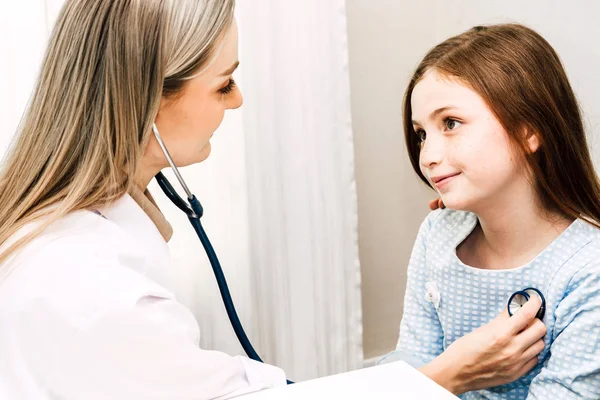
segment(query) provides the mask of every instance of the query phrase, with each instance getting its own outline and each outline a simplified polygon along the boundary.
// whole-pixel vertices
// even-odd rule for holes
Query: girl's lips
[[[434,177],[433,176],[432,181],[436,187],[437,188],[439,189],[448,184],[452,179],[460,174],[461,173],[452,173],[454,174],[450,174],[439,176]]]

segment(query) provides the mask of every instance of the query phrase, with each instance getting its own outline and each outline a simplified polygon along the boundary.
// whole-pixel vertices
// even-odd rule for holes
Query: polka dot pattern
[[[548,330],[545,340],[546,345],[537,367],[513,383],[484,390],[462,394],[463,399],[600,399],[600,231],[582,220],[577,220],[531,262],[521,267],[508,270],[486,270],[467,266],[457,258],[455,248],[470,234],[478,221],[474,214],[449,210],[439,210],[430,214],[421,227],[409,264],[404,310],[397,350],[384,358],[383,362],[402,359],[418,367],[432,360],[457,339],[492,320],[506,307],[508,299],[513,292],[530,287],[538,288],[545,295],[547,308],[544,320]]]

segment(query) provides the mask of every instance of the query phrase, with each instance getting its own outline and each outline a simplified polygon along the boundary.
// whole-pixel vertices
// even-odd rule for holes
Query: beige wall
[[[359,246],[362,274],[364,354],[366,359],[383,354],[395,347],[402,308],[407,264],[418,227],[428,212],[427,201],[435,196],[416,177],[406,155],[401,122],[401,103],[404,89],[413,69],[431,43],[419,39],[420,35],[427,37],[427,24],[421,23],[424,16],[405,14],[409,3],[393,0],[348,0],[347,4],[353,125],[354,125],[359,219]]]

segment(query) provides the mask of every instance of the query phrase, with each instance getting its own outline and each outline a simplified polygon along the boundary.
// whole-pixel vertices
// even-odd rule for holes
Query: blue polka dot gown
[[[492,320],[506,307],[508,299],[513,292],[531,287],[539,289],[545,296],[547,309],[544,318],[548,330],[545,340],[545,348],[541,354],[537,367],[515,382],[485,390],[464,393],[462,399],[600,399],[600,230],[580,219],[573,222],[565,231],[531,262],[521,267],[507,270],[489,270],[473,268],[462,263],[456,255],[456,248],[470,234],[477,224],[477,217],[471,213],[448,210],[438,210],[431,213],[421,226],[409,264],[403,316],[397,349],[383,358],[380,363],[402,359],[417,368],[431,361],[457,339]]]

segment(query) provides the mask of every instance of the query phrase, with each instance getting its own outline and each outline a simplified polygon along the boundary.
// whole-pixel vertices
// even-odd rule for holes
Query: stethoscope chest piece
[[[541,302],[541,306],[536,315],[536,318],[542,320],[545,314],[546,306],[545,299],[542,293],[538,289],[532,288],[527,288],[520,291],[513,293],[510,297],[508,303],[508,312],[511,317],[520,310],[527,302],[533,296],[537,296]]]

